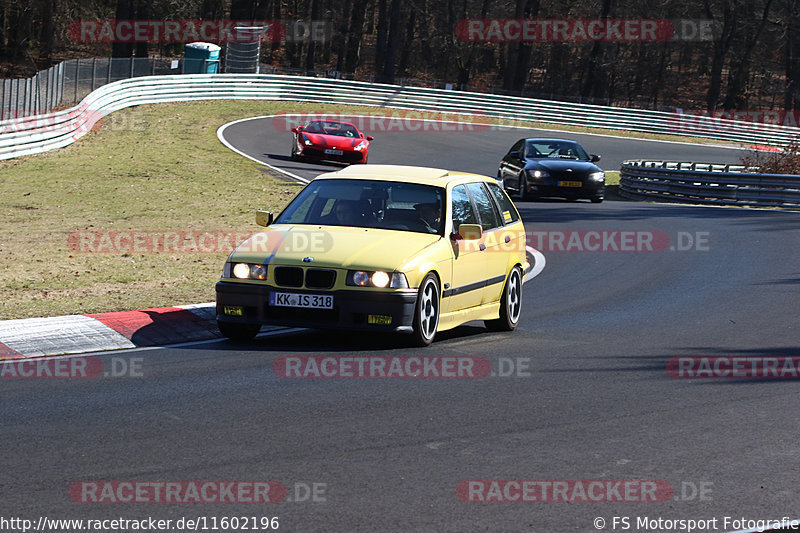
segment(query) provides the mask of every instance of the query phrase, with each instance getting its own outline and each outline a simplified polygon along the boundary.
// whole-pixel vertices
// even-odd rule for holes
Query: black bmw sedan
[[[524,200],[542,197],[562,197],[572,200],[582,198],[598,203],[603,201],[605,189],[605,173],[594,163],[600,160],[600,156],[588,154],[580,144],[572,140],[528,138],[517,141],[503,158],[499,165],[498,176],[507,192]]]

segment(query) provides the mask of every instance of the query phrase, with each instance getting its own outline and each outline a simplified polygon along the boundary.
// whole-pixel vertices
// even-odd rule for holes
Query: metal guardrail
[[[640,200],[646,199],[712,205],[750,205],[766,207],[800,207],[800,176],[790,175],[748,173],[746,167],[739,165],[722,165],[706,163],[656,161],[629,161],[622,162],[620,178],[620,196]]]
[[[221,99],[243,99],[316,102],[322,104],[375,106],[379,107],[456,113],[497,118],[643,132],[681,134],[676,130],[674,113],[539,100],[510,96],[380,84],[347,80],[264,74],[204,74],[155,76],[119,80],[102,86],[86,96],[80,104],[67,110],[0,122],[0,159],[6,159],[66,146],[82,136],[101,118],[116,110],[142,104],[194,100]],[[689,134],[750,144],[773,144],[787,143],[795,137],[799,130],[790,127],[744,123],[748,127],[719,131],[698,132]]]

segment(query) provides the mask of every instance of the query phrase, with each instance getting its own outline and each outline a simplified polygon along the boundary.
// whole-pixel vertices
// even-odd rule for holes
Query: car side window
[[[453,226],[453,231],[456,232],[461,224],[479,224],[469,196],[466,189],[463,185],[459,185],[453,188],[451,195]]]
[[[509,149],[509,154],[512,152],[516,151],[520,153],[521,156],[524,145],[525,141],[526,140],[522,139],[518,141]]]
[[[520,220],[520,216],[513,203],[498,185],[494,183],[486,183],[486,185],[494,197],[501,212],[502,219],[505,224],[509,224],[514,223]]]
[[[492,200],[488,195],[480,182],[476,182],[467,184],[467,188],[472,197],[475,202],[480,218],[482,228],[484,231],[496,228],[503,225],[500,220]]]

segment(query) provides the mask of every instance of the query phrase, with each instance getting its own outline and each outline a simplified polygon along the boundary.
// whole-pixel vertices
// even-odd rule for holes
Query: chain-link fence
[[[213,60],[204,60],[203,65],[192,64],[185,68],[187,61],[182,58],[133,58],[96,58],[68,60],[41,72],[32,78],[0,80],[0,120],[16,119],[45,113],[67,107],[79,102],[92,91],[103,85],[122,79],[154,75],[180,74],[194,72],[207,72],[206,68]],[[258,38],[250,41],[243,39],[235,44],[229,43],[226,47],[221,66],[216,72],[277,74],[354,80],[353,74],[334,71],[312,71],[301,69],[277,67],[259,62],[260,48]],[[404,78],[395,80],[395,84],[410,87],[429,87],[471,92],[484,93],[600,105],[610,105],[609,101],[581,98],[572,98],[551,94],[541,94],[524,91],[505,91],[484,87],[462,86],[437,81]],[[374,75],[359,78],[368,82],[376,82]],[[641,106],[630,103],[628,107],[648,109],[648,106]],[[674,108],[661,108],[662,111],[674,111]]]
[[[95,58],[67,60],[39,73],[31,78],[0,80],[0,120],[15,119],[44,113],[74,104],[80,101],[91,92],[101,86],[118,80],[143,76],[173,74],[183,74],[184,59],[144,58]]]

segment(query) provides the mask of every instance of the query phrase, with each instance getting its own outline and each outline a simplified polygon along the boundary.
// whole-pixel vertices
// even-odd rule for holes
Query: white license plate
[[[270,294],[270,305],[278,307],[312,308],[315,309],[333,309],[334,305],[334,295],[295,294],[297,293],[282,293],[274,292]]]
[[[326,149],[324,151],[325,154],[330,155],[343,155],[343,151],[342,150]]]

